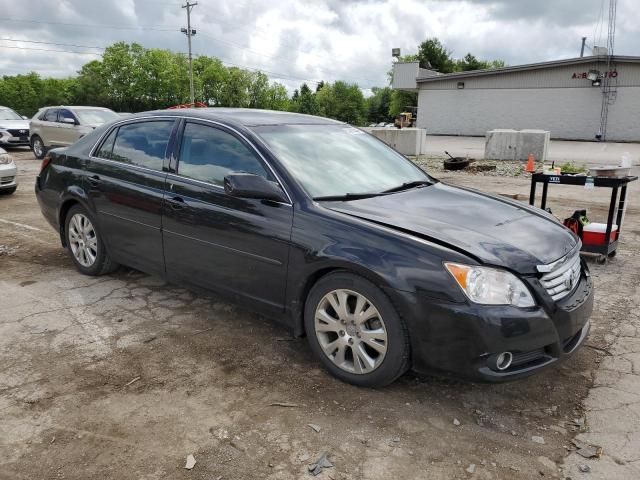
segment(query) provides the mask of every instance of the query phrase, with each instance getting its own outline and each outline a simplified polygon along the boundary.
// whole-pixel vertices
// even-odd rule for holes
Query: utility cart
[[[628,183],[638,180],[638,176],[614,177],[599,177],[564,175],[552,175],[540,173],[534,173],[531,178],[531,186],[529,202],[534,207],[537,183],[542,183],[542,195],[540,208],[545,210],[546,206],[549,185],[562,185],[585,186],[587,182],[592,183],[594,188],[603,187],[612,189],[603,245],[587,244],[583,242],[582,251],[599,254],[599,262],[606,262],[607,258],[615,256],[620,233],[622,228],[622,223]],[[615,216],[616,234],[612,235]]]

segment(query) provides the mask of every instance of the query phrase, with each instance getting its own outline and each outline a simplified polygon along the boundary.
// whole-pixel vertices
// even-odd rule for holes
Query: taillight
[[[50,163],[51,163],[52,159],[49,155],[46,155],[43,159],[41,163],[41,167],[40,172],[42,173]]]

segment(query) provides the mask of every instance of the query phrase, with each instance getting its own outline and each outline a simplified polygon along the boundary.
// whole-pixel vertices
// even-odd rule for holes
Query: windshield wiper
[[[312,199],[315,201],[345,201],[362,199],[374,197],[384,195],[384,193],[347,193],[340,195],[319,196]]]
[[[432,182],[425,180],[419,180],[417,181],[407,182],[395,187],[389,189],[382,192],[384,194],[388,193],[392,193],[406,190],[426,185],[431,185]]]

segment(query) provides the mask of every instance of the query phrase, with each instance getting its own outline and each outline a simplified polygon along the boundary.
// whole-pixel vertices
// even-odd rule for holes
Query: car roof
[[[89,109],[96,110],[111,110],[105,107],[93,106],[81,106],[59,105],[52,105],[50,106],[45,106],[40,108],[40,110],[56,108],[61,108],[77,110]]]
[[[127,117],[127,120],[141,116],[158,115],[185,116],[238,124],[247,127],[275,125],[320,125],[324,124],[331,125],[343,125],[344,123],[331,119],[310,115],[279,111],[238,108],[210,107],[206,108],[169,109],[138,113]]]

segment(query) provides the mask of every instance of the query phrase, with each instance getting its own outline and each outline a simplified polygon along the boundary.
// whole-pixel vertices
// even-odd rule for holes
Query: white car
[[[0,148],[0,194],[10,194],[15,192],[17,188],[17,168],[13,160],[4,149]]]
[[[16,112],[8,107],[0,106],[0,146],[29,146],[29,122],[25,117],[20,115]]]

